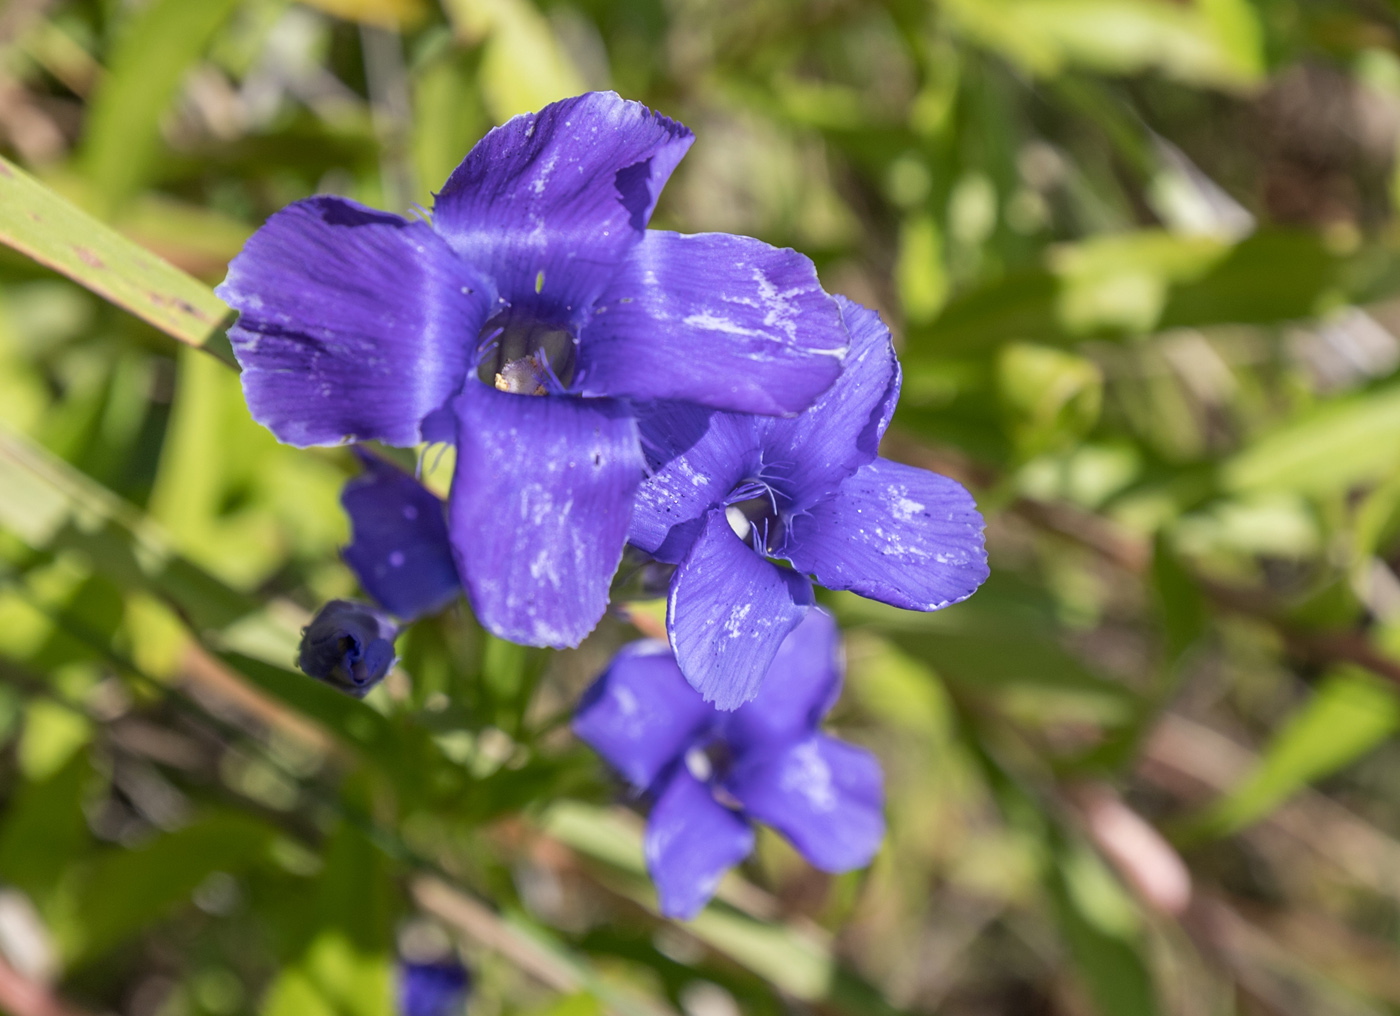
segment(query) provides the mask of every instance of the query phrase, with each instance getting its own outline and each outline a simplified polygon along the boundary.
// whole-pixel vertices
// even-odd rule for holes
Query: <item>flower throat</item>
[[[477,375],[481,381],[501,391],[525,395],[561,394],[567,390],[574,377],[576,341],[571,331],[526,314],[506,310],[492,318],[481,329],[478,341]]]

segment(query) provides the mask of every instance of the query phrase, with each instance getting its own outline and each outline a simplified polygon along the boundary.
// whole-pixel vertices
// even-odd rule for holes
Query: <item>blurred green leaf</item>
[[[198,630],[223,628],[257,608],[257,602],[235,592],[171,550],[169,538],[136,508],[120,500],[82,473],[18,435],[0,428],[0,525],[21,538],[33,549],[44,551],[76,550],[91,560],[107,577],[124,587],[146,589],[170,603]]]
[[[252,818],[236,813],[223,813],[210,816],[184,829],[160,837],[151,844],[134,850],[116,849],[94,860],[81,881],[72,916],[59,929],[65,953],[76,961],[88,961],[146,927],[189,898],[191,893],[213,872],[235,872],[251,862],[271,844],[272,830]]]
[[[335,16],[388,29],[396,29],[419,22],[424,18],[428,10],[426,0],[306,0],[309,5],[323,10]]]
[[[85,852],[87,832],[82,800],[94,776],[86,751],[71,755],[62,767],[38,779],[31,778],[22,782],[7,806],[0,832],[0,880],[18,887],[43,906],[66,871],[78,861]]]
[[[1262,753],[1257,769],[1241,783],[1187,826],[1183,834],[1188,838],[1229,835],[1258,821],[1304,787],[1347,766],[1389,737],[1400,725],[1400,698],[1393,687],[1366,671],[1350,666],[1336,670],[1319,683],[1308,702],[1282,725]]]
[[[1345,260],[1331,253],[1319,236],[1297,230],[1263,230],[1241,241],[1206,274],[1194,281],[1175,288],[1169,293],[1157,326],[1162,329],[1203,326],[1219,323],[1268,323],[1313,317],[1319,310],[1320,299],[1339,283]]]
[[[283,969],[270,988],[261,1010],[264,1016],[390,1016],[394,1012],[392,986],[393,960],[387,952],[364,952],[356,948],[341,934],[330,930],[317,938],[298,963]]]
[[[1400,386],[1389,385],[1360,395],[1330,401],[1289,421],[1246,447],[1222,466],[1221,481],[1228,490],[1240,492],[1281,491],[1315,494],[1342,493],[1357,485],[1384,479],[1400,467]]]
[[[85,716],[70,707],[47,699],[36,698],[30,701],[25,711],[25,723],[19,746],[18,755],[21,769],[30,780],[44,780],[62,769],[92,737],[92,727]]]
[[[1233,88],[1245,87],[1262,80],[1264,70],[1260,34],[1252,9],[1242,0],[1217,0],[1193,3],[1172,3],[1167,0],[956,0],[946,4],[962,31],[1038,74],[1051,75],[1070,65],[1114,74],[1156,68],[1182,81]]]
[[[210,289],[77,208],[4,159],[0,157],[0,240],[142,319],[181,342],[202,347],[211,342],[231,313]],[[202,9],[203,3],[185,5]]]
[[[172,101],[185,74],[238,5],[239,0],[154,0],[134,12],[122,25],[106,71],[92,99],[87,128],[85,158],[87,173],[98,187],[109,209],[118,207],[143,184],[158,145],[160,120]]]
[[[1048,873],[1049,887],[1064,938],[1101,1016],[1154,1016],[1159,1010],[1148,966],[1140,948],[1132,903],[1101,862],[1084,848],[1062,844]]]
[[[473,41],[485,38],[480,74],[481,87],[488,108],[498,124],[520,113],[538,110],[553,101],[585,91],[583,81],[568,55],[555,38],[548,21],[530,0],[447,0],[444,4],[457,32],[464,38]]]

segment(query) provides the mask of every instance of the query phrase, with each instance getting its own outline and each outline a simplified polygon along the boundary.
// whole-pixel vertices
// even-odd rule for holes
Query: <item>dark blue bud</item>
[[[303,632],[298,663],[304,672],[356,697],[362,697],[385,676],[395,661],[394,641],[398,629],[387,616],[369,605],[334,599],[324,605]]]
[[[445,959],[432,962],[417,962],[401,961],[399,967],[399,1016],[460,1016],[465,1010],[465,1005],[470,986],[468,971],[456,959]]]

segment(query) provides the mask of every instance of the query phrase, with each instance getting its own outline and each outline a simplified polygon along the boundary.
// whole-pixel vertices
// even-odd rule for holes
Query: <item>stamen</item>
[[[486,323],[479,334],[477,350],[477,375],[480,380],[504,392],[527,395],[541,395],[566,392],[573,377],[575,354],[575,338],[569,330],[524,314],[506,310]]]
[[[736,535],[762,554],[771,554],[784,529],[776,492],[760,480],[746,480],[735,487],[726,500],[726,519]]]
[[[726,508],[726,519],[734,533],[741,539],[748,540],[752,525],[741,508],[731,505]]]

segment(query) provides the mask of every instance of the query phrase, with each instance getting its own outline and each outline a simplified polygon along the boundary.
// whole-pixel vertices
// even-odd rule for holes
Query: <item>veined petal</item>
[[[242,370],[242,383],[251,415],[284,442],[302,447],[375,439],[404,447],[420,441],[420,421],[459,391],[468,367],[469,349],[496,298],[490,283],[455,255],[427,224],[372,210],[340,197],[313,197],[275,213],[249,240],[216,292],[241,314],[229,337]]]
[[[573,320],[589,308],[628,249],[641,238],[662,187],[695,138],[686,127],[612,92],[594,92],[553,103],[536,113],[520,115],[485,135],[448,179],[434,206],[433,225],[459,254],[495,280],[503,298],[515,305],[542,305]]]
[[[357,576],[362,587],[387,611],[407,620],[439,610],[462,591],[448,538],[443,502],[406,473],[375,455],[363,452],[359,455],[366,472],[346,483],[340,499],[351,521],[353,540],[343,551],[343,558]]]
[[[625,646],[583,696],[572,723],[573,733],[593,748],[638,791],[647,789],[667,766],[680,760],[687,750],[715,720],[717,714],[683,678],[666,643],[650,639]]]
[[[898,398],[901,376],[890,333],[876,312],[841,297],[836,297],[852,342],[840,375],[805,412],[795,418],[764,420],[764,460],[767,474],[779,482],[792,501],[790,511],[798,512],[833,492],[838,484],[861,466],[874,459]]]
[[[966,488],[950,478],[878,457],[845,481],[833,495],[790,522],[786,553],[793,565],[829,589],[848,590],[906,609],[928,611],[940,609],[969,597],[989,575],[983,532],[984,522]]]
[[[812,261],[791,249],[779,249],[752,238],[720,233],[689,235],[651,230],[631,249],[596,304],[579,340],[579,376],[585,393],[648,399],[677,399],[730,411],[776,415],[793,414],[806,409],[836,379],[850,341],[837,302],[823,291]]]
[[[822,870],[837,873],[867,865],[877,852],[885,830],[883,814],[883,777],[878,761],[868,751],[820,733],[775,753],[745,756],[724,783],[752,818],[770,826],[784,835],[810,863]]]
[[[648,870],[658,892],[662,915],[686,920],[695,916],[712,897],[723,874],[751,852],[755,840],[748,822],[716,801],[708,787],[695,779],[682,765],[673,776],[651,810],[643,843]]]
[[[811,583],[803,576],[765,560],[733,533],[723,507],[708,511],[704,528],[673,578],[668,601],[667,626],[678,664],[688,682],[719,710],[734,710],[755,696],[786,635],[800,623],[812,603]]]
[[[649,474],[637,491],[628,541],[667,563],[680,563],[702,527],[705,512],[723,501],[738,482],[758,471],[761,455],[760,434],[754,417],[720,413],[682,402],[641,403],[635,410]]]
[[[843,664],[839,630],[833,617],[821,607],[813,607],[802,621],[785,638],[766,674],[755,698],[730,714],[725,722],[724,736],[737,753],[771,749],[805,739],[817,730],[821,719],[835,703],[840,693]]]
[[[513,395],[471,381],[455,403],[458,457],[449,500],[449,528],[456,562],[480,622],[496,636],[524,644],[562,648],[577,645],[594,627],[607,607],[609,583],[620,561],[628,529],[632,499],[644,471],[635,422],[622,404],[609,400]]]

